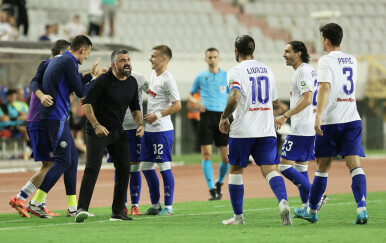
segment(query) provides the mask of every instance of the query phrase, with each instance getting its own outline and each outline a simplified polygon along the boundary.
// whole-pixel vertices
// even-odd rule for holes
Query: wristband
[[[162,112],[156,112],[155,114],[158,120],[159,119],[163,117],[161,113]]]
[[[288,118],[285,114],[284,112],[283,116],[284,116],[287,120]]]
[[[93,127],[94,130],[100,126],[100,123],[98,123],[94,126]]]

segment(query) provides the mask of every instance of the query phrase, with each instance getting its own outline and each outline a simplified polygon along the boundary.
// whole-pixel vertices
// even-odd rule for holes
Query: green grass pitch
[[[0,242],[138,242],[251,242],[386,242],[386,214],[384,209],[386,201],[386,192],[368,193],[368,200],[367,207],[369,215],[369,223],[365,225],[352,225],[356,215],[356,205],[352,194],[330,195],[328,203],[324,206],[319,215],[319,222],[312,224],[300,219],[293,219],[294,224],[290,227],[281,226],[277,200],[273,198],[261,199],[244,199],[244,214],[247,225],[221,225],[221,220],[230,218],[233,214],[232,208],[229,200],[200,202],[175,203],[173,207],[175,215],[171,216],[135,216],[135,220],[126,222],[109,222],[111,208],[94,208],[89,211],[97,215],[90,218],[83,224],[74,223],[74,219],[61,216],[50,219],[40,219],[36,217],[22,218],[17,213],[7,214],[0,214]],[[298,197],[288,198],[292,209],[301,204]],[[140,209],[145,212],[147,205],[141,205]],[[66,211],[56,211],[64,215]]]

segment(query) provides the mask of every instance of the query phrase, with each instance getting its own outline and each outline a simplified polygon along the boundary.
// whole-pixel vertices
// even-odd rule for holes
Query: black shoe
[[[221,188],[223,184],[224,183],[218,182],[217,181],[215,185],[216,189],[216,196],[217,200],[221,200],[222,196],[222,193]]]
[[[123,213],[115,214],[113,213],[111,216],[110,221],[118,221],[129,220],[133,220],[133,218],[131,218],[126,215],[122,212]]]
[[[216,189],[210,189],[209,192],[210,193],[209,200],[217,200],[216,191]]]

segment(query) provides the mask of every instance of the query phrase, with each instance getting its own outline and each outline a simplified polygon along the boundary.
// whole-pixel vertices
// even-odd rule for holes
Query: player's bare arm
[[[238,89],[234,89],[230,91],[226,106],[220,120],[219,127],[220,132],[224,134],[228,134],[230,129],[230,123],[228,117],[234,112],[237,107],[241,94],[240,90]]]
[[[107,136],[109,133],[109,131],[103,126],[98,122],[93,111],[91,104],[83,104],[82,107],[85,113],[85,115],[88,120],[92,126],[95,132],[98,137],[103,136]]]
[[[275,125],[276,129],[280,129],[282,125],[286,122],[288,118],[292,117],[292,116],[297,114],[302,111],[312,103],[312,92],[310,91],[302,94],[302,97],[300,101],[291,109],[280,116],[275,118]]]
[[[35,92],[36,97],[38,97],[41,102],[41,103],[44,107],[48,107],[53,105],[53,98],[49,95],[45,95],[40,89]]]
[[[174,101],[170,107],[160,112],[154,113],[146,114],[144,119],[147,123],[151,124],[157,120],[159,118],[173,114],[181,109],[181,104],[180,100],[176,100],[178,101]]]
[[[192,93],[189,93],[188,97],[188,101],[196,105],[198,108],[200,112],[204,112],[206,111],[206,107],[202,104],[202,102],[194,98]]]
[[[323,136],[323,132],[321,129],[321,118],[327,102],[329,93],[330,85],[329,83],[323,82],[324,83],[319,83],[319,85],[317,97],[317,104],[316,111],[315,124],[314,128],[316,133],[320,136]]]
[[[132,112],[132,116],[134,120],[137,125],[136,134],[137,137],[142,137],[144,133],[144,127],[142,123],[142,114],[140,110],[136,110]]]

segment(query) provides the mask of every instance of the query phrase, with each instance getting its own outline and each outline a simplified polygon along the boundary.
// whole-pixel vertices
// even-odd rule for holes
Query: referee
[[[220,132],[218,126],[222,112],[223,112],[227,102],[227,95],[229,91],[227,84],[227,73],[219,68],[218,64],[220,59],[218,50],[214,48],[208,48],[205,53],[205,60],[208,65],[208,70],[198,74],[191,88],[188,100],[196,105],[199,109],[201,113],[199,127],[199,140],[201,145],[202,165],[204,176],[208,186],[210,195],[208,200],[219,200],[222,196],[221,187],[223,184],[222,182],[229,168],[227,152],[228,135]],[[219,167],[219,177],[214,185],[212,162],[212,147],[213,139],[215,144],[219,149],[222,162]],[[195,99],[193,95],[200,91],[201,100]]]
[[[86,166],[80,189],[78,205],[78,210],[75,221],[79,223],[85,221],[88,217],[88,211],[95,184],[99,173],[105,149],[107,148],[114,162],[114,166],[116,170],[116,178],[114,190],[114,197],[112,207],[112,215],[109,221],[126,220],[132,220],[132,218],[127,217],[123,210],[127,193],[130,169],[129,164],[129,143],[122,125],[127,108],[130,107],[131,112],[137,126],[136,135],[141,137],[145,131],[142,125],[142,118],[138,96],[138,85],[136,80],[131,74],[132,67],[128,50],[122,49],[113,51],[111,55],[111,69],[107,72],[96,79],[93,85],[87,93],[82,106],[88,121],[86,125],[86,141],[87,151]]]

